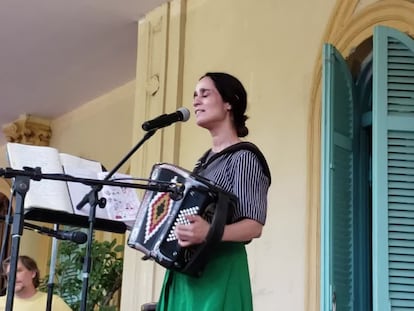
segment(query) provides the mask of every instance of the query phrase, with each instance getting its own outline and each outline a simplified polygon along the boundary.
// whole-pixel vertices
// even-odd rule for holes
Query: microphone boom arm
[[[36,181],[40,181],[41,179],[45,179],[61,181],[82,183],[83,184],[91,186],[101,186],[105,185],[121,187],[142,189],[155,191],[162,192],[168,192],[175,193],[176,191],[180,191],[181,185],[176,183],[160,182],[157,183],[152,181],[147,184],[139,184],[127,182],[112,181],[105,178],[104,180],[81,178],[74,177],[70,175],[55,173],[47,173],[43,174],[40,167],[32,168],[28,167],[24,167],[23,170],[18,170],[10,168],[0,168],[0,176],[7,178],[13,178],[19,176],[23,176],[27,177]]]

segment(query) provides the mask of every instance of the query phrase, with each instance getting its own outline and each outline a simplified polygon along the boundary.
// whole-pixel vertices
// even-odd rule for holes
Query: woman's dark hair
[[[228,73],[218,72],[208,72],[200,78],[209,77],[213,81],[216,88],[224,101],[229,103],[232,107],[233,119],[234,125],[236,129],[238,137],[243,137],[247,136],[249,132],[247,127],[246,127],[245,123],[248,118],[245,114],[247,106],[247,94],[245,89],[241,82],[236,78]]]
[[[34,287],[36,288],[39,286],[40,282],[40,278],[39,274],[40,274],[38,267],[35,261],[30,257],[23,255],[22,255],[18,257],[22,265],[28,270],[36,273],[33,279],[32,280]],[[8,266],[9,266],[11,261],[11,257],[9,257],[3,261],[3,271],[6,271]]]
[[[7,196],[4,193],[0,192],[0,215],[6,215],[8,208],[9,204],[9,200]]]

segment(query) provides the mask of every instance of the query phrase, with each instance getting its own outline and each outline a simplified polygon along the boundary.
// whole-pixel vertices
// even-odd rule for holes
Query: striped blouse
[[[239,201],[238,207],[233,211],[232,222],[236,222],[242,219],[247,218],[255,220],[264,225],[266,220],[267,204],[267,195],[270,184],[270,174],[265,160],[259,149],[255,152],[251,150],[242,148],[243,144],[255,145],[248,143],[238,143],[242,149],[231,151],[226,149],[216,155],[210,150],[198,161],[194,170],[197,174],[211,181],[224,190],[232,193],[238,197]],[[235,149],[234,144],[231,149]]]

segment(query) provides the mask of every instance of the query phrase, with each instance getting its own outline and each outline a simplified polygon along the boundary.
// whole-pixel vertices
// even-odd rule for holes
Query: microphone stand
[[[47,294],[47,298],[46,311],[51,311],[52,305],[53,296],[54,282],[55,269],[57,253],[57,242],[58,242],[56,237],[53,237],[52,241],[52,245],[51,258],[49,270],[49,276],[47,288],[48,288]],[[56,224],[54,226],[54,230],[58,230],[59,226],[60,225]]]
[[[103,180],[76,178],[72,176],[63,174],[42,174],[39,167],[34,168],[24,167],[22,171],[9,168],[4,169],[0,169],[0,176],[7,178],[14,178],[13,187],[13,195],[16,199],[16,204],[13,219],[11,253],[11,261],[9,267],[9,273],[7,289],[6,311],[13,311],[14,290],[16,281],[16,275],[19,252],[20,242],[24,225],[24,200],[30,185],[30,179],[38,181],[42,179],[47,179],[82,183],[90,186],[93,188],[78,205],[78,209],[88,202],[90,205],[88,242],[86,256],[83,268],[83,283],[81,299],[81,311],[86,311],[86,305],[88,285],[88,281],[91,264],[91,260],[90,256],[91,252],[96,209],[96,205],[104,203],[104,200],[98,200],[98,193],[103,185],[107,185],[130,188],[137,188],[151,190],[161,192],[170,192],[177,195],[183,191],[182,184],[179,188],[176,183],[162,184],[151,183],[146,185],[111,181],[109,179],[131,156],[142,144],[154,134],[156,130],[152,130],[147,132],[143,138],[115,167]]]
[[[16,275],[19,251],[20,243],[21,236],[23,231],[24,211],[24,200],[28,190],[29,190],[30,180],[30,176],[16,176],[13,185],[13,194],[16,198],[16,203],[15,210],[13,218],[12,235],[11,252],[11,259],[9,267],[8,285],[7,290],[6,306],[5,310],[9,311],[13,310],[14,296],[14,291],[16,280]],[[34,177],[35,180],[40,180],[36,177]]]
[[[89,276],[91,268],[91,256],[93,236],[93,228],[95,220],[96,210],[96,206],[104,207],[103,202],[99,202],[98,197],[98,192],[103,188],[95,185],[92,189],[77,206],[77,209],[81,209],[88,202],[90,206],[89,221],[89,231],[87,243],[86,252],[85,258],[83,264],[83,279],[81,297],[81,304],[80,311],[87,311],[87,295],[89,283]],[[111,171],[105,176],[104,180],[109,180],[118,170],[139,148],[146,141],[156,133],[156,129],[147,132],[141,140],[131,149]]]
[[[11,217],[12,207],[12,200],[9,200],[8,208],[7,211],[7,215],[3,218],[2,216],[1,219],[4,220],[3,236],[1,247],[0,256],[0,263],[2,264],[4,260],[6,255],[7,249],[9,246],[9,238],[11,223],[12,215]],[[6,290],[7,286],[5,286],[5,287],[1,289],[2,293]],[[3,267],[1,267],[2,274],[6,271],[3,271]]]

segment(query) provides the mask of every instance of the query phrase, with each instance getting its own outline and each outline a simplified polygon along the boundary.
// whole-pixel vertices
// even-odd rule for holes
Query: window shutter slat
[[[323,310],[333,310],[332,301],[335,300],[337,310],[353,310],[353,278],[354,274],[353,257],[353,218],[354,178],[353,174],[354,166],[353,144],[354,116],[353,110],[354,102],[354,88],[352,78],[346,63],[340,54],[332,45],[326,44],[324,48],[323,88],[322,129],[323,148],[322,153],[322,211],[321,228],[322,234],[321,251],[322,265],[321,274],[322,280],[321,303]]]
[[[406,35],[390,28],[379,26],[374,29],[373,97],[373,301],[374,311],[403,310],[407,308],[414,308],[414,287],[413,283],[414,271],[414,96],[414,42]]]

